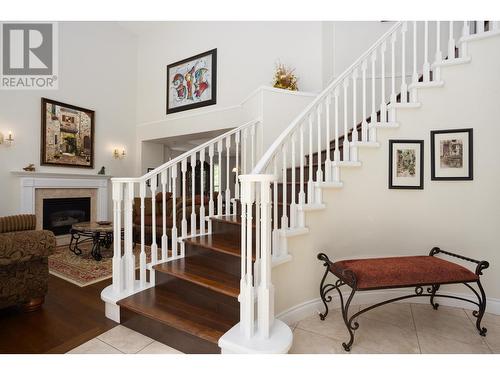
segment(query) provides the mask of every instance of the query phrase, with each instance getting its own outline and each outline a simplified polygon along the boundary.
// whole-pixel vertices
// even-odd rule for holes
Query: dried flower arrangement
[[[274,76],[273,87],[295,91],[298,91],[298,87],[297,83],[298,79],[295,75],[294,72],[295,69],[292,69],[278,62],[276,65],[276,70]]]

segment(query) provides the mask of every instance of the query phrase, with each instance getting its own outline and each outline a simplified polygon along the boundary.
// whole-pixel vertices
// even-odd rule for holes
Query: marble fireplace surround
[[[58,198],[91,197],[91,221],[108,220],[108,189],[110,176],[81,174],[71,174],[36,172],[10,172],[14,175],[20,178],[20,213],[35,214],[37,218],[37,228],[42,229],[43,211],[43,199],[48,198]]]

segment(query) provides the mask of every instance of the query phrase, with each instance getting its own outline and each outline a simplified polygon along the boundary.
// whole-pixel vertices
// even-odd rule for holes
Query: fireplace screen
[[[90,214],[91,206],[90,197],[83,198],[59,198],[43,199],[43,229],[51,230],[56,235],[69,234],[72,225],[79,222],[86,222],[90,221]]]

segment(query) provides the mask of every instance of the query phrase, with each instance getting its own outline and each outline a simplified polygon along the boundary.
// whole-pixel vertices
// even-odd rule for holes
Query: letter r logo
[[[49,75],[53,74],[53,25],[49,23],[30,24],[28,23],[4,23],[2,26],[2,75]]]

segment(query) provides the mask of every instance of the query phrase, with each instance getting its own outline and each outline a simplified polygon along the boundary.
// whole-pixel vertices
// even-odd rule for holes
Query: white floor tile
[[[121,325],[119,325],[104,333],[98,336],[99,339],[124,353],[129,354],[137,353],[139,351],[143,349],[148,345],[152,343],[154,340],[150,338]]]
[[[123,354],[122,352],[96,338],[95,338],[71,350],[66,354]]]
[[[157,341],[153,341],[153,342],[137,353],[138,354],[183,354],[183,353],[175,349]]]

